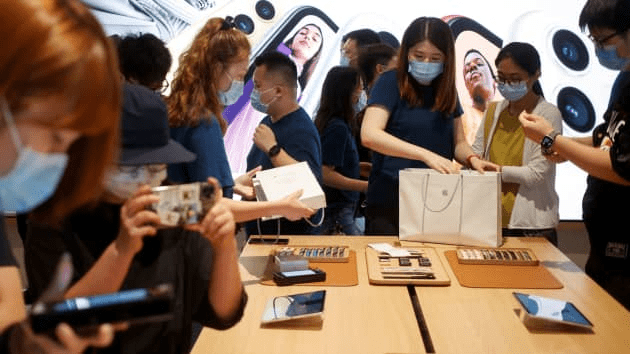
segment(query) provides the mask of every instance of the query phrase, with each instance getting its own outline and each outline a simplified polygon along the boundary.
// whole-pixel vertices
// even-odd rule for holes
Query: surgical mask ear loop
[[[14,118],[9,108],[8,102],[4,96],[0,96],[0,103],[2,111],[3,117],[4,117],[12,139],[18,153],[19,154],[23,148],[23,145],[16,126]]]

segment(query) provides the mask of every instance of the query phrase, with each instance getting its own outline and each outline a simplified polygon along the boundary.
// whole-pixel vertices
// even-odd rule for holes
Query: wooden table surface
[[[416,247],[435,247],[451,280],[449,287],[414,287],[435,353],[630,353],[630,314],[563,254],[543,238],[507,238],[504,247],[524,247],[532,249],[544,266],[565,286],[561,289],[491,289],[469,288],[460,286],[444,255],[445,250],[455,249],[455,246],[402,242],[403,246]],[[234,328],[223,331],[204,328],[191,353],[194,353],[427,353],[407,286],[369,285],[364,250],[368,243],[397,242],[397,237],[291,236],[290,245],[316,245],[339,244],[348,245],[357,252],[359,285],[350,287],[324,287],[327,291],[324,320],[320,323],[272,327],[261,327],[260,320],[267,300],[275,296],[318,290],[323,287],[303,286],[276,287],[259,284],[270,252],[275,247],[268,245],[247,245],[240,258],[241,274],[249,299],[243,318]],[[517,316],[520,306],[512,295],[514,291],[528,293],[571,301],[594,325],[594,332],[561,329],[528,329]]]

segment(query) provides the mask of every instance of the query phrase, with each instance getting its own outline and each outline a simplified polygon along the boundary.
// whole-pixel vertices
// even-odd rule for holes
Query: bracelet
[[[469,168],[472,168],[471,159],[474,157],[481,159],[481,157],[477,154],[471,154],[466,158],[466,162]]]

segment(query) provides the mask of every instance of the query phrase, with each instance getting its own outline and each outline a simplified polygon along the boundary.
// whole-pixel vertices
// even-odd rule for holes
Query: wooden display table
[[[630,314],[565,256],[543,238],[508,238],[504,247],[531,248],[544,266],[565,286],[561,289],[486,289],[461,287],[444,256],[444,251],[456,248],[452,246],[402,242],[405,247],[435,247],[451,280],[451,285],[444,287],[420,287],[369,285],[364,248],[370,243],[399,241],[393,237],[291,236],[289,245],[348,245],[356,251],[359,285],[346,287],[297,286],[279,287],[260,284],[270,252],[274,247],[270,245],[247,245],[240,258],[241,274],[249,299],[242,321],[229,330],[221,331],[204,328],[191,353],[301,353],[425,353],[429,347],[425,346],[410,293],[416,293],[432,344],[436,353],[630,353]],[[572,301],[594,325],[594,332],[566,331],[537,331],[526,328],[515,313],[521,308],[512,295],[513,290]],[[271,297],[311,291],[327,289],[324,322],[297,326],[261,327],[260,320],[266,302]]]

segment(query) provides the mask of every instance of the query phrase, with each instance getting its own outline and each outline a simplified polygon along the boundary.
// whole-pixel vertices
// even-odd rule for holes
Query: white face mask
[[[12,140],[18,152],[18,157],[12,169],[4,176],[0,176],[0,211],[4,212],[11,211],[22,213],[32,210],[50,198],[53,194],[64,173],[68,160],[67,153],[43,153],[22,145],[12,114],[4,97],[0,103]]]
[[[121,199],[126,200],[130,198],[141,185],[148,184],[152,188],[160,186],[167,176],[166,166],[162,165],[143,165],[141,166],[119,166],[119,168],[109,173],[106,182],[106,190],[115,196]]]

